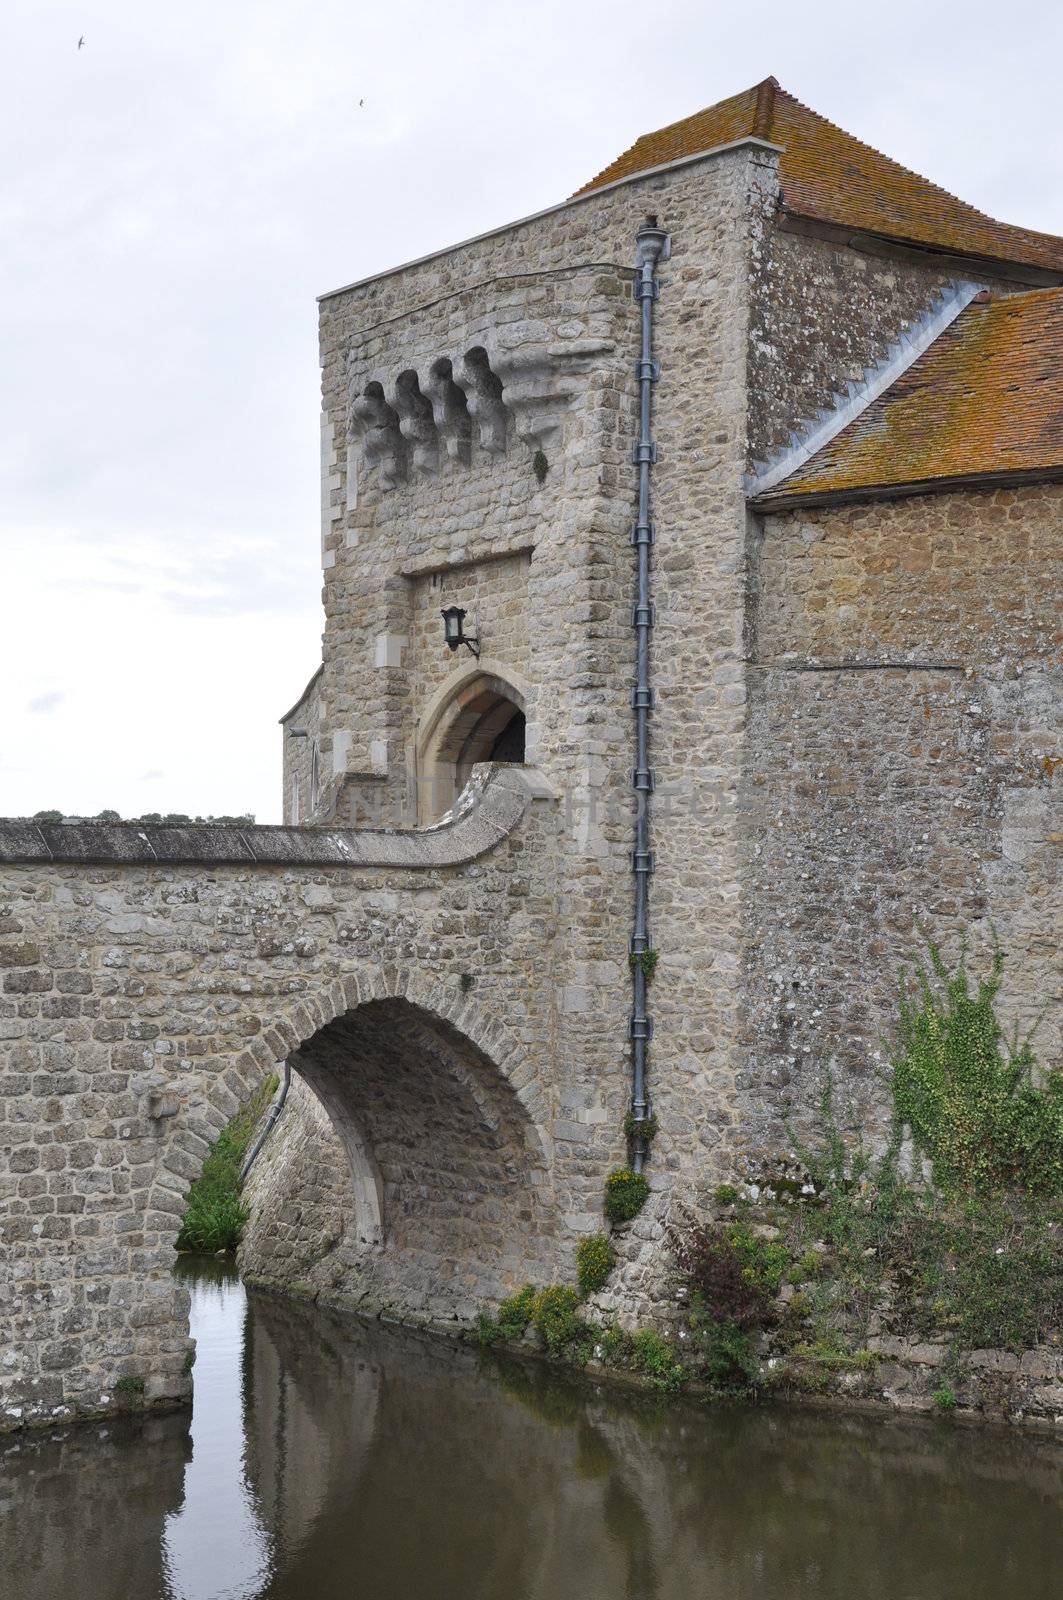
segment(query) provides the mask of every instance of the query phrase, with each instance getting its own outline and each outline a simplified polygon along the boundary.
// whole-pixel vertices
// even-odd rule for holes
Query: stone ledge
[[[538,770],[499,765],[479,769],[446,819],[429,829],[343,829],[261,825],[248,827],[122,823],[39,823],[22,819],[0,819],[0,864],[72,863],[106,865],[228,865],[389,867],[430,869],[467,863],[491,850],[519,824],[532,800],[556,798]]]

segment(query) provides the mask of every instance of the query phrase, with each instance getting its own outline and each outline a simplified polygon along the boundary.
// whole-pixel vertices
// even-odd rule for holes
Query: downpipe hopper
[[[668,262],[671,255],[671,240],[667,231],[659,226],[657,216],[652,214],[647,216],[637,231],[636,240],[636,265],[641,270],[648,264],[652,270],[658,263]]]

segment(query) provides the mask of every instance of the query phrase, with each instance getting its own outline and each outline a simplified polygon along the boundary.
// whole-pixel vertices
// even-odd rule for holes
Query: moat
[[[500,1600],[716,1600],[954,1600],[1038,1600],[1058,1595],[1063,1563],[1063,1448],[1060,1443],[936,1421],[879,1420],[761,1408],[704,1407],[608,1390],[438,1340],[336,1318],[315,1308],[248,1293],[225,1258],[184,1259],[198,1348],[194,1412],[7,1437],[0,1453],[0,1596],[8,1600],[290,1600]]]

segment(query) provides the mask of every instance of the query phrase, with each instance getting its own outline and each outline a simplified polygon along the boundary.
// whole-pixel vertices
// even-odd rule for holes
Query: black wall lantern
[[[475,636],[468,638],[464,632],[464,620],[467,614],[465,609],[454,606],[442,609],[441,613],[444,623],[445,642],[452,652],[457,650],[463,643],[475,657],[480,658],[479,639]]]

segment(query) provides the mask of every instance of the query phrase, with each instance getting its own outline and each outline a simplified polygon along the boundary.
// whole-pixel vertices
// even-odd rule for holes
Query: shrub
[[[533,1317],[537,1292],[532,1284],[525,1284],[519,1292],[501,1302],[497,1320],[482,1312],[478,1318],[478,1338],[481,1345],[490,1346],[501,1341],[517,1339],[523,1335]]]
[[[834,1117],[829,1083],[821,1106],[827,1138],[823,1155],[809,1158],[819,1189],[816,1228],[827,1244],[823,1290],[831,1299],[831,1314],[867,1328],[871,1314],[887,1290],[898,1318],[925,1334],[946,1333],[958,1348],[1028,1348],[1063,1323],[1063,1206],[1058,1199],[1036,1194],[925,1190],[907,1185],[899,1172],[897,1135],[881,1160],[872,1162],[859,1145],[847,1152]]]
[[[731,1322],[710,1322],[701,1328],[702,1376],[711,1388],[722,1394],[743,1394],[757,1387],[760,1380],[760,1370],[751,1334]]]
[[[802,1277],[806,1280],[818,1277],[822,1273],[824,1266],[824,1257],[820,1252],[809,1249],[803,1253],[797,1265]]]
[[[580,1291],[585,1297],[605,1285],[615,1263],[615,1253],[606,1235],[598,1233],[582,1239],[577,1248],[577,1272]]]
[[[939,1409],[948,1411],[955,1409],[958,1403],[955,1393],[946,1383],[933,1392],[934,1403]]]
[[[516,1337],[524,1333],[533,1315],[536,1296],[536,1291],[533,1285],[525,1284],[517,1294],[506,1299],[500,1305],[498,1322],[508,1337]]]
[[[1059,1212],[1033,1203],[1025,1206],[992,1199],[985,1201],[970,1200],[962,1207],[927,1204],[898,1252],[908,1269],[908,1315],[926,1327],[936,1323],[950,1331],[958,1344],[966,1348],[1007,1348],[1021,1353],[1063,1324],[1063,1231]]]
[[[211,1173],[206,1182],[201,1178],[190,1193],[177,1243],[177,1249],[204,1252],[236,1249],[249,1214],[235,1190],[230,1191],[224,1178]]]
[[[569,1344],[580,1338],[589,1331],[578,1315],[579,1298],[575,1289],[565,1285],[550,1285],[540,1290],[535,1296],[532,1318],[534,1325],[552,1354],[558,1354]]]
[[[788,1262],[788,1253],[782,1241],[765,1241],[756,1236],[745,1224],[736,1222],[725,1226],[692,1225],[674,1244],[677,1266],[701,1313],[708,1319],[744,1330],[767,1325],[773,1319],[775,1298]]]
[[[684,1365],[676,1360],[674,1351],[654,1330],[644,1329],[633,1334],[630,1341],[631,1363],[634,1369],[650,1377],[655,1387],[664,1392],[675,1392],[687,1381],[688,1373]]]
[[[715,1198],[717,1203],[722,1206],[729,1206],[735,1204],[739,1197],[739,1191],[734,1184],[725,1183],[718,1186],[715,1191]]]
[[[1048,1070],[1040,1087],[1034,1080],[1035,1062],[1028,1037],[1020,1043],[1017,1033],[1008,1047],[994,1009],[1005,958],[997,946],[990,975],[972,993],[964,961],[950,974],[934,942],[927,940],[928,964],[916,966],[914,995],[902,990],[898,1054],[893,1064],[893,1094],[897,1119],[910,1127],[916,1145],[932,1161],[935,1183],[948,1194],[970,1189],[985,1194],[1016,1190],[1046,1194],[1063,1194],[1063,1070]]]
[[[627,1168],[618,1168],[609,1174],[605,1183],[604,1212],[613,1223],[620,1223],[630,1220],[640,1212],[645,1204],[649,1194],[648,1182],[643,1174],[634,1172]]]
[[[118,1378],[114,1385],[114,1394],[130,1402],[143,1396],[145,1391],[145,1381],[142,1376],[132,1375],[125,1375]]]
[[[631,971],[640,968],[647,982],[651,982],[657,967],[660,953],[654,949],[648,949],[641,952],[630,952],[628,959]]]

